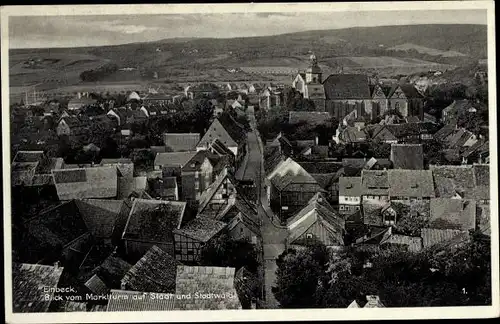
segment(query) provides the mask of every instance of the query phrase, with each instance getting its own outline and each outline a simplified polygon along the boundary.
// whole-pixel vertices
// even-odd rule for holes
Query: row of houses
[[[25,245],[16,249],[25,258],[24,263],[13,265],[19,271],[14,274],[14,310],[22,312],[57,310],[92,311],[233,309],[254,307],[259,295],[254,274],[244,269],[199,266],[202,247],[225,233],[233,239],[243,239],[261,249],[259,222],[255,205],[247,199],[229,170],[230,164],[223,157],[236,155],[215,135],[208,148],[195,151],[199,136],[188,135],[188,141],[180,140],[178,134],[165,134],[168,145],[180,151],[157,155],[155,162],[156,169],[143,176],[134,175],[134,163],[127,159],[106,159],[95,165],[78,166],[63,164],[51,170],[51,181],[62,203],[24,221],[19,232]],[[49,303],[38,290],[40,284],[52,287],[79,287],[78,292],[84,295],[90,293],[109,296],[100,302],[86,299],[70,303]],[[152,294],[169,294],[186,295],[196,293],[226,294],[223,298],[190,297],[186,300],[147,298]],[[44,152],[18,152],[14,163],[40,163]],[[194,215],[188,212],[188,204],[190,198],[199,200]],[[172,169],[180,170],[181,180],[177,187],[177,176],[165,176],[174,173]],[[111,247],[113,251],[104,254],[101,246]],[[194,193],[194,197],[183,197],[189,193]],[[28,295],[31,303],[25,302]],[[135,299],[129,296],[144,296]],[[218,159],[215,167],[211,164]],[[52,262],[60,262],[52,267]]]

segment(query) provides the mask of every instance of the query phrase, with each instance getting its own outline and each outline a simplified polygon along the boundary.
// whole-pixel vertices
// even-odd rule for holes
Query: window
[[[396,216],[394,215],[389,214],[385,213],[383,216],[384,222],[386,225],[394,225],[396,221]]]
[[[307,233],[306,236],[307,239],[312,239],[313,235],[311,233]]]
[[[340,210],[344,210],[344,206],[342,204],[340,207]]]
[[[195,190],[199,190],[199,182],[197,179],[195,182]]]

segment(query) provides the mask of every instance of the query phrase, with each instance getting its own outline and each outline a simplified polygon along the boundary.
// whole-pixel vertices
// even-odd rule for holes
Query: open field
[[[416,50],[418,52],[423,54],[427,54],[435,56],[449,57],[466,56],[465,54],[455,51],[444,51],[417,45],[410,43],[406,43],[404,44],[398,45],[387,49],[387,50],[400,51]]]

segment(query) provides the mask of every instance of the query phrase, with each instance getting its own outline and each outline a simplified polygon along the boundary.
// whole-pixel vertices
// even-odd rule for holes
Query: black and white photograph
[[[499,317],[497,160],[494,2],[488,1],[427,2],[226,4],[2,6],[2,110],[5,302],[8,323],[35,323],[166,320],[171,321],[424,318]],[[352,308],[378,308],[369,312]]]

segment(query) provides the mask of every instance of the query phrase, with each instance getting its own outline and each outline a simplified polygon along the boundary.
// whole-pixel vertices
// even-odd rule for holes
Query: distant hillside
[[[450,70],[458,66],[465,66],[487,56],[487,33],[485,25],[413,25],[404,26],[362,27],[334,30],[309,31],[272,36],[223,39],[207,38],[179,38],[150,42],[98,47],[50,49],[51,55],[87,55],[116,64],[121,68],[131,67],[141,71],[160,71],[160,77],[175,80],[181,78],[195,78],[201,76],[205,79],[236,77],[228,72],[226,68],[255,67],[263,67],[296,68],[303,68],[308,64],[307,60],[310,53],[314,52],[327,71],[334,71],[341,66],[356,72],[377,73],[388,75],[409,74],[432,69]],[[45,56],[48,50],[10,50],[12,60],[16,55],[31,56]],[[23,71],[23,81],[27,78],[28,71]],[[243,72],[238,78],[247,78]],[[73,64],[72,69],[79,68]]]

